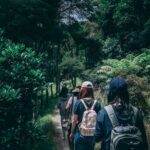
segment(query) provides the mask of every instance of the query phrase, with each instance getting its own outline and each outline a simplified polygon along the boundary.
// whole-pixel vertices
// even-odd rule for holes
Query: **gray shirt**
[[[71,105],[72,108],[70,109],[72,110],[71,115],[73,114],[74,107],[77,100],[77,97],[75,96],[71,96],[68,101],[68,104]],[[73,107],[72,105],[73,103]]]

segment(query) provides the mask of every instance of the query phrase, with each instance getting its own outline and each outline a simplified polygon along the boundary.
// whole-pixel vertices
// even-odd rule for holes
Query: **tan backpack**
[[[96,104],[97,101],[95,99],[94,102],[91,108],[88,108],[85,103],[83,99],[81,99],[81,101],[83,104],[86,110],[84,112],[82,120],[79,126],[79,130],[81,135],[86,136],[94,136],[95,128],[96,124],[96,120],[97,114],[94,110],[94,108]]]

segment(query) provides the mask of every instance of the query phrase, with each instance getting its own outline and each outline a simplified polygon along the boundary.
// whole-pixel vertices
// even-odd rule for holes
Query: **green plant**
[[[33,104],[37,104],[36,99],[33,98],[34,89],[43,86],[45,83],[45,74],[43,61],[46,56],[40,54],[36,54],[36,53],[33,49],[25,47],[25,45],[21,44],[16,44],[9,40],[2,37],[0,37],[0,94],[0,122],[1,126],[0,137],[0,146],[2,150],[13,149],[19,150],[26,145],[23,144],[28,133],[25,129],[30,129],[27,125],[29,121],[31,121],[33,117],[34,110],[33,109]]]
[[[61,75],[62,73],[64,77],[69,78],[73,81],[72,82],[73,87],[77,86],[76,85],[76,78],[81,76],[81,74],[84,68],[84,65],[83,64],[78,57],[74,58],[76,57],[70,57],[67,55],[63,57],[63,61],[62,62],[59,66],[59,71],[60,69]]]

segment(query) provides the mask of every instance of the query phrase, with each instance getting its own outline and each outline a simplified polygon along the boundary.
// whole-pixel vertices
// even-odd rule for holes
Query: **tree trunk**
[[[74,89],[76,86],[76,77],[74,77]]]
[[[49,96],[48,87],[46,87],[46,104],[45,102],[46,106],[45,104],[46,108],[49,104]]]
[[[60,76],[58,67],[59,63],[59,59],[60,49],[60,44],[58,43],[56,50],[55,56],[56,60],[56,67],[55,65],[56,71],[56,95],[57,97],[60,91]]]
[[[76,86],[76,77],[72,77],[71,80],[71,82],[74,89]]]
[[[50,86],[51,94],[52,99],[53,97],[53,85]]]

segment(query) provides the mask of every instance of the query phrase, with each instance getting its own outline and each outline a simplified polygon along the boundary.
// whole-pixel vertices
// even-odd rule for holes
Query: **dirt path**
[[[59,110],[57,109],[55,109],[52,120],[56,131],[56,136],[54,137],[54,141],[56,144],[57,150],[69,150],[68,143],[68,141],[63,139],[62,129],[61,126],[60,119]]]

